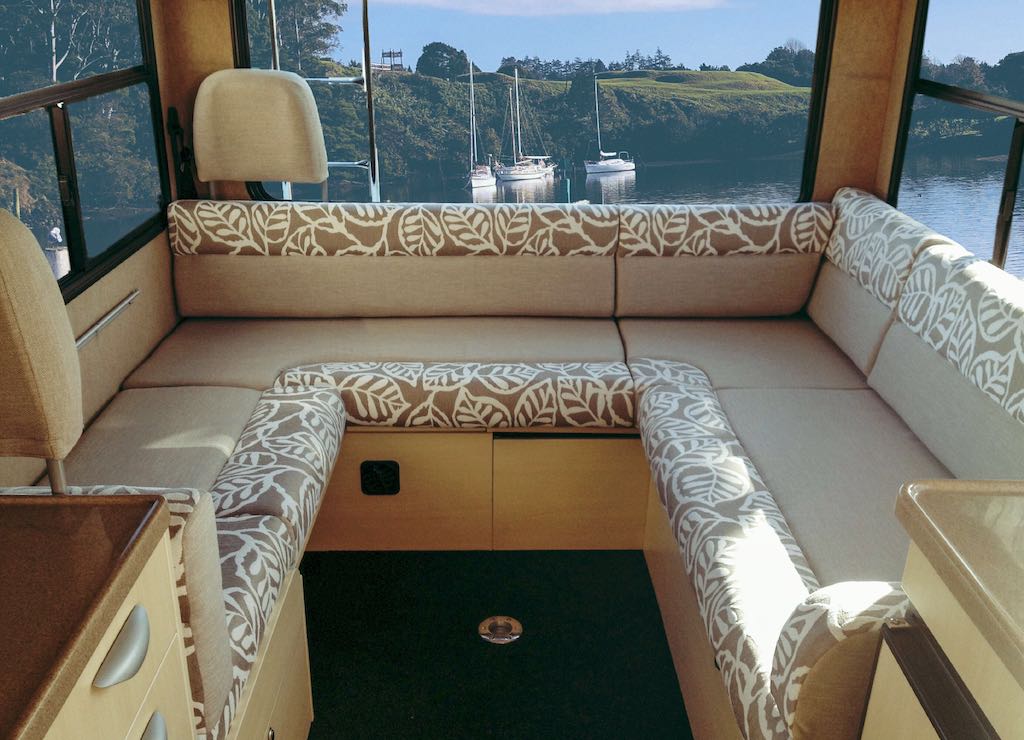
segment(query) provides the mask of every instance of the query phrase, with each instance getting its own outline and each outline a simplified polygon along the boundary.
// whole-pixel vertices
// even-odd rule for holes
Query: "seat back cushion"
[[[1024,282],[954,246],[928,248],[915,263],[898,305],[898,320],[886,335],[868,382],[899,414],[921,440],[958,478],[985,479],[1024,479]]]
[[[546,316],[612,316],[614,296],[614,256],[618,235],[618,215],[612,207],[582,205],[348,204],[182,201],[169,206],[169,229],[179,310],[185,316],[332,318],[337,317],[511,315]]]
[[[873,195],[854,188],[841,188],[834,197],[835,224],[825,252],[826,259],[808,305],[808,313],[817,324],[854,362],[863,373],[869,374],[886,331],[893,320],[895,308],[916,256],[930,245],[951,242]]]
[[[666,205],[629,205],[620,207],[619,247],[617,251],[617,315],[623,317],[721,317],[789,315],[802,309],[810,292],[832,227],[832,209],[828,204],[806,203],[789,205],[718,205],[696,206]]]

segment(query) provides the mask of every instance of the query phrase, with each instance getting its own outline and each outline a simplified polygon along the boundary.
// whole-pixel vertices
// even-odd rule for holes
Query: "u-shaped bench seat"
[[[436,429],[639,432],[682,566],[674,576],[691,588],[737,724],[746,738],[856,735],[879,625],[886,617],[903,615],[908,603],[897,584],[909,544],[892,513],[899,486],[918,478],[1024,478],[1024,292],[1020,283],[867,193],[845,187],[829,202],[781,206],[395,205],[188,201],[171,204],[168,217],[179,325],[124,382],[124,388],[92,423],[66,461],[74,485],[170,488],[179,511],[183,620],[194,645],[189,657],[198,728],[210,738],[224,735],[283,581],[301,557],[337,455],[344,425]],[[221,578],[211,597],[206,575],[215,570]],[[246,580],[256,561],[261,583]]]

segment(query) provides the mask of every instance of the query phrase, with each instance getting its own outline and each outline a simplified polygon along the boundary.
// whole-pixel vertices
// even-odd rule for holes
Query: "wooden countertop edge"
[[[169,526],[169,515],[167,506],[162,496],[141,494],[130,498],[137,502],[141,498],[152,499],[152,504],[146,512],[100,593],[85,613],[76,633],[68,639],[50,671],[13,727],[13,737],[19,740],[35,740],[44,738],[120,607]],[[88,496],[91,503],[122,503],[126,496]]]
[[[1010,615],[1000,608],[992,595],[969,565],[960,555],[956,545],[945,536],[941,528],[929,515],[918,500],[920,494],[928,491],[955,490],[958,481],[928,481],[910,483],[904,486],[897,499],[896,514],[911,539],[924,555],[944,583],[1019,684],[1024,689],[1024,634],[1014,625]],[[976,484],[972,482],[960,494],[967,495]],[[1020,495],[1020,490],[1012,490],[1007,495]],[[999,483],[992,480],[994,489]]]

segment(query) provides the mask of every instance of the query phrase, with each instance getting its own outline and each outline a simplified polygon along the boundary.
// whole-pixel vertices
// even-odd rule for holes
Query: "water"
[[[802,164],[797,158],[764,161],[729,163],[696,163],[642,167],[636,172],[589,176],[577,171],[568,177],[558,175],[541,180],[506,183],[470,191],[461,179],[413,178],[400,182],[383,181],[383,197],[393,202],[573,202],[584,200],[594,203],[730,203],[791,202],[797,198]],[[899,208],[983,258],[991,258],[1006,158],[921,157],[910,154],[907,160],[899,200]],[[1020,198],[1016,210],[1005,269],[1024,279],[1024,197]],[[358,184],[336,189],[332,182],[332,197],[355,200],[365,199],[365,188]]]

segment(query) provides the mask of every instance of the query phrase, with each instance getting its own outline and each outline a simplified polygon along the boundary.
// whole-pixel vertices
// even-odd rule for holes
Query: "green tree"
[[[1005,96],[1018,100],[1024,100],[1024,51],[1009,54],[999,61],[988,73],[989,83]]]
[[[465,52],[442,42],[432,42],[423,47],[422,53],[416,64],[416,72],[423,75],[451,80],[463,74],[468,74],[469,68],[469,61]]]

